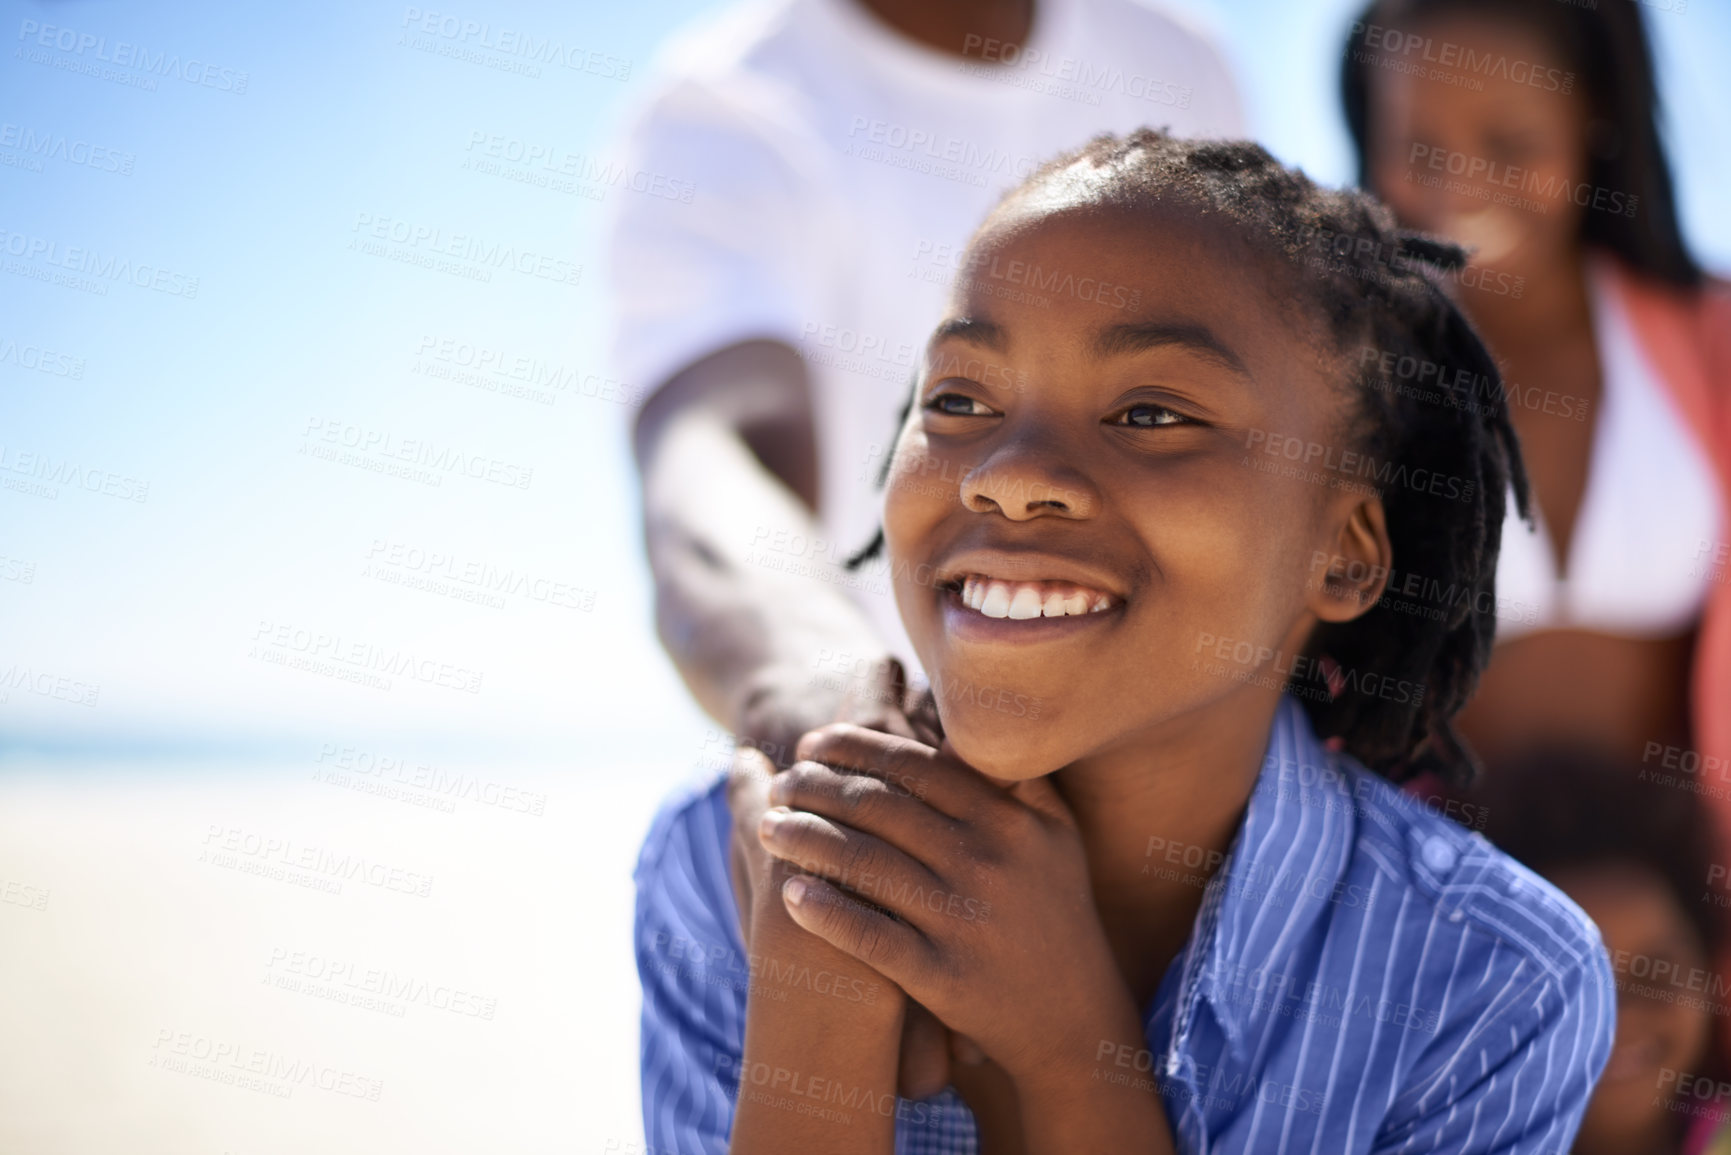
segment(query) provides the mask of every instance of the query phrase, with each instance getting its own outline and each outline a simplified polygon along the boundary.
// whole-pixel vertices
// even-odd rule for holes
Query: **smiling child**
[[[654,825],[638,868],[645,1119],[653,1152],[1125,1151],[1566,1152],[1611,1044],[1614,987],[1597,931],[1569,899],[1483,841],[1404,797],[1392,783],[1424,770],[1459,778],[1468,761],[1450,726],[1488,655],[1494,618],[1474,608],[1491,593],[1506,488],[1526,492],[1505,411],[1395,388],[1403,357],[1494,380],[1497,368],[1439,284],[1460,251],[1398,234],[1385,210],[1362,195],[1321,190],[1250,144],[1182,142],[1145,132],[1098,140],[1034,173],[983,224],[927,357],[888,472],[883,534],[900,613],[931,682],[942,735],[830,726],[801,740],[798,762],[769,781],[756,852],[733,862],[751,902],[743,938],[729,872],[730,813],[721,782],[670,803]],[[927,1099],[896,1098],[927,1059],[903,1027],[930,1013],[949,1033],[948,1061]],[[1436,612],[1413,613],[1383,597],[1392,573],[1418,577]]]

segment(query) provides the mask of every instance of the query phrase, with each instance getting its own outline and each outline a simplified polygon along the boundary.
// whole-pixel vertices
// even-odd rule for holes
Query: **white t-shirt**
[[[1043,162],[1100,134],[1149,126],[1188,136],[1237,137],[1243,132],[1238,99],[1224,62],[1200,34],[1136,0],[1037,0],[1034,28],[1020,53],[979,37],[969,41],[967,60],[930,50],[885,26],[856,0],[768,0],[742,5],[683,33],[663,51],[653,94],[628,128],[622,164],[664,179],[620,196],[610,235],[609,273],[614,306],[614,368],[620,379],[650,391],[683,367],[728,345],[752,338],[779,339],[802,351],[813,382],[820,466],[822,543],[779,542],[766,563],[786,569],[841,560],[868,541],[880,522],[881,496],[874,486],[926,339],[942,311],[967,238],[1002,195]],[[893,651],[918,670],[895,609],[885,566],[873,562],[848,586]]]

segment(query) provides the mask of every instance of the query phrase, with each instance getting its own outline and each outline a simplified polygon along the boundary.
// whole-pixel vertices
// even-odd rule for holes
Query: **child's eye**
[[[952,392],[936,394],[923,405],[928,410],[950,415],[963,416],[984,416],[993,415],[993,411],[982,402],[963,394]]]
[[[1114,424],[1145,428],[1194,423],[1191,419],[1169,408],[1158,405],[1146,404],[1131,406],[1121,414]]]

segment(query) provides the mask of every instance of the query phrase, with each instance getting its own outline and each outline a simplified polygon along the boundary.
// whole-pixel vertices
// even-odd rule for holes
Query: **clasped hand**
[[[954,1031],[975,1041],[1019,1086],[1058,1065],[1076,1066],[1092,1058],[1094,1042],[1122,1020],[1130,999],[1095,910],[1080,832],[1053,783],[1046,779],[1001,784],[966,765],[945,748],[848,724],[834,724],[804,735],[796,749],[798,760],[768,783],[771,807],[761,818],[758,836],[770,855],[803,871],[783,883],[780,896],[795,923],[876,970]]]

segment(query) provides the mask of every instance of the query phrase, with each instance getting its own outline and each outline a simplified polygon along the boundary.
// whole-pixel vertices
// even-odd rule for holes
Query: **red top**
[[[1683,290],[1657,281],[1609,261],[1611,290],[1623,306],[1642,347],[1710,457],[1727,510],[1731,510],[1731,283],[1710,281],[1700,290]],[[1731,787],[1731,539],[1705,543],[1699,559],[1703,568],[1717,572],[1703,614],[1691,678],[1691,708],[1696,751],[1701,756],[1699,780]],[[1722,843],[1731,847],[1731,788],[1701,791],[1700,796],[1712,812]]]

